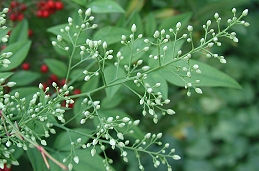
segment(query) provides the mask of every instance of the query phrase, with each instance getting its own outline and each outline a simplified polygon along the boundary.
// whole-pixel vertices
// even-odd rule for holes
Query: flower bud
[[[137,31],[137,28],[135,24],[133,24],[131,28],[131,30],[133,33]]]

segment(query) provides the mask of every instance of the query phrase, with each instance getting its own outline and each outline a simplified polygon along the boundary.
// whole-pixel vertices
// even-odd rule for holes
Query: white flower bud
[[[208,25],[206,26],[210,26],[211,24],[211,20],[208,20],[206,24]]]
[[[126,40],[126,36],[124,35],[122,35],[121,38],[124,42]]]
[[[156,30],[153,36],[155,37],[153,38],[158,38],[160,34],[159,31]]]
[[[149,47],[144,47],[143,49],[144,51],[148,51],[149,49]]]
[[[80,15],[83,13],[82,9],[79,9],[78,12],[79,16]]]
[[[41,140],[41,144],[45,146],[47,145],[47,144],[45,140]]]
[[[171,109],[167,109],[166,113],[167,112],[170,116],[171,115],[175,114],[175,111]]]
[[[103,45],[103,49],[106,49],[107,47],[107,43],[105,42],[104,41],[102,47]],[[95,46],[97,47],[101,42],[97,42],[97,44]]]
[[[68,17],[68,23],[72,23],[73,21],[74,20],[70,17]]]
[[[215,12],[214,17],[216,20],[219,16],[219,14],[217,13],[216,14]]]
[[[161,138],[162,137],[162,133],[158,133],[157,136],[157,138]]]
[[[224,58],[220,58],[220,62],[224,64],[227,62]]]
[[[201,94],[202,94],[202,90],[199,88],[195,88],[196,93]]]
[[[144,71],[146,71],[150,69],[150,67],[148,66],[143,66],[142,69]]]
[[[190,24],[187,28],[188,31],[191,32],[193,31],[193,28]]]
[[[55,46],[57,45],[57,42],[56,41],[52,41],[52,45]]]
[[[176,24],[176,28],[178,28],[178,30],[181,26],[181,22],[179,22]]]
[[[86,16],[90,16],[91,12],[91,8],[88,8],[85,12],[85,14]]]
[[[135,120],[133,123],[133,125],[138,125],[140,122],[140,120]]]
[[[3,13],[6,13],[10,10],[8,8],[4,8],[3,11]]]
[[[96,151],[94,147],[91,151],[91,155],[94,156],[96,153]]]
[[[233,8],[232,11],[232,13],[236,13],[236,8]]]
[[[61,35],[57,35],[57,39],[59,42],[62,41],[62,36]]]
[[[115,146],[116,145],[116,141],[114,139],[110,139],[109,143],[111,146]]]
[[[143,62],[143,60],[138,60],[137,63],[137,65],[141,65]]]
[[[7,85],[8,87],[12,87],[16,85],[16,82],[8,82]]]
[[[175,160],[178,160],[182,158],[178,155],[174,155],[171,157]]]
[[[131,30],[133,33],[137,31],[137,28],[135,24],[133,24],[131,28]]]
[[[126,117],[125,116],[122,120],[123,122],[127,122],[130,121],[130,118]]]
[[[124,140],[124,137],[122,133],[120,131],[118,134],[117,132],[117,137],[122,140]]]
[[[76,155],[73,159],[76,164],[80,163],[79,162],[79,157],[77,156]]]

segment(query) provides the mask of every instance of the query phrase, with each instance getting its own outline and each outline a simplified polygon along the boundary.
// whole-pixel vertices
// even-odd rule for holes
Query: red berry
[[[58,78],[55,74],[51,74],[50,77],[51,81],[54,82],[58,82]]]
[[[41,69],[41,72],[44,73],[48,72],[48,66],[44,64],[43,64],[40,69]]]
[[[43,11],[42,10],[38,10],[36,13],[37,16],[39,17],[43,17]]]
[[[18,13],[17,20],[19,21],[23,20],[24,16],[24,14],[20,13],[19,15]]]
[[[69,108],[73,108],[74,104],[74,103],[68,105]],[[75,100],[74,101],[75,103]]]
[[[27,8],[26,4],[21,4],[20,7],[21,11],[25,11]]]
[[[73,92],[73,94],[81,94],[81,90],[79,89],[75,89]]]
[[[55,6],[56,10],[60,10],[63,9],[63,3],[59,1],[57,1],[56,3],[55,1]]]
[[[22,65],[22,69],[25,70],[29,70],[30,68],[30,64],[28,63],[23,63]]]
[[[11,1],[10,6],[10,8],[14,8],[18,6],[19,3],[15,1]]]
[[[49,0],[47,3],[48,8],[55,8],[55,2],[51,0]]]
[[[44,10],[42,13],[42,17],[47,18],[49,15],[49,11],[48,10]]]
[[[28,31],[28,35],[30,38],[33,34],[33,32],[30,28]]]
[[[15,21],[17,19],[17,15],[13,13],[11,15],[10,13],[10,17],[9,15],[10,20]]]
[[[66,79],[64,78],[60,80],[60,85],[62,86],[66,84]]]

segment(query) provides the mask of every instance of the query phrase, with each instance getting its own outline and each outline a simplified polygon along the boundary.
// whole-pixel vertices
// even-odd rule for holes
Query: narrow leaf
[[[62,77],[64,78],[66,76],[67,68],[66,64],[60,60],[54,59],[44,59],[44,61],[47,65],[52,73],[56,74],[57,76],[62,78]]]
[[[145,28],[146,35],[149,37],[152,37],[157,27],[157,22],[153,13],[149,13],[146,19]]]
[[[25,19],[23,20],[17,24],[15,28],[12,29],[9,40],[9,42],[8,40],[9,44],[15,43],[15,42],[28,40],[28,21]]]
[[[16,82],[17,83],[16,86],[23,86],[28,85],[36,80],[42,76],[38,73],[31,71],[17,71],[10,79],[10,81]],[[22,78],[24,79],[21,79]]]
[[[60,151],[70,151],[71,149],[71,142],[75,142],[76,143],[78,138],[81,138],[81,142],[84,143],[86,143],[89,139],[89,137],[84,134],[90,134],[91,132],[92,131],[84,128],[77,128],[67,132],[62,132],[57,136],[55,141],[54,142],[54,148]],[[79,146],[78,148],[80,148]]]
[[[198,65],[200,70],[201,70],[201,73],[199,74],[194,71],[192,74],[191,78],[185,78],[187,82],[195,82],[195,80],[200,80],[200,83],[197,84],[197,86],[218,87],[227,87],[231,88],[242,89],[242,88],[233,78],[217,69],[210,66],[204,63],[194,60],[190,60],[190,64],[192,65],[196,64]],[[169,82],[178,86],[184,86],[185,84],[184,80],[178,75],[185,75],[187,74],[182,71],[178,71],[176,67],[175,66],[184,67],[188,67],[188,66],[185,62],[181,60],[182,61],[175,62],[173,67],[172,65],[160,71],[162,76]]]
[[[100,29],[94,34],[93,39],[96,40],[100,40],[105,41],[108,45],[111,44],[118,42],[122,41],[121,40],[121,35],[129,35],[130,33],[131,32],[127,29],[121,28],[119,27],[108,26],[104,27]]]
[[[9,59],[11,63],[10,63],[8,67],[0,69],[2,71],[8,71],[13,69],[20,65],[26,57],[29,51],[31,43],[31,41],[21,41],[14,43],[6,47],[2,52],[2,53],[7,52],[11,52],[13,53],[11,57]]]
[[[177,23],[180,22],[181,22],[182,26],[181,28],[185,28],[189,22],[190,18],[191,20],[192,13],[187,12],[189,13],[178,14],[180,15],[175,15],[169,18],[167,18],[163,20],[162,21],[160,25],[158,30],[163,30],[161,29],[169,30],[167,29],[171,28],[175,29]]]
[[[119,67],[117,71],[117,67],[116,67],[112,65],[109,66],[104,69],[104,71],[105,79],[108,84],[111,83],[115,83],[119,81],[119,78],[121,78],[125,77],[125,70]],[[108,98],[112,98],[115,94],[120,89],[121,85],[121,84],[113,86],[112,86],[105,89],[106,91],[107,96]]]
[[[93,9],[92,10],[92,12],[97,13],[124,13],[125,11],[119,4],[114,1],[110,0],[96,0],[89,4],[89,8]]]

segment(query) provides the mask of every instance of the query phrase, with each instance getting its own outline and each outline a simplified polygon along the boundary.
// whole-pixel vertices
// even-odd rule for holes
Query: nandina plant
[[[235,32],[229,31],[233,26],[238,24],[248,26],[247,22],[243,21],[243,17],[248,14],[248,10],[244,10],[239,17],[235,8],[232,9],[233,17],[227,20],[226,28],[221,26],[221,19],[218,13],[203,25],[204,35],[198,43],[194,41],[193,32],[195,28],[178,20],[170,29],[155,29],[152,34],[139,33],[138,25],[133,23],[129,29],[107,26],[94,32],[98,25],[94,23],[91,7],[85,10],[79,9],[76,15],[67,18],[67,23],[51,27],[47,30],[55,36],[50,39],[56,53],[63,56],[62,60],[55,58],[45,58],[39,68],[42,75],[52,71],[46,83],[40,82],[35,87],[29,78],[36,82],[40,75],[30,71],[30,63],[23,63],[31,46],[31,40],[15,38],[21,28],[26,28],[25,20],[17,25],[9,37],[6,25],[6,16],[8,9],[4,7],[0,18],[1,28],[0,33],[1,43],[6,46],[1,52],[0,62],[1,66],[0,127],[1,132],[0,137],[0,168],[5,169],[15,165],[19,165],[19,158],[25,151],[34,170],[117,170],[113,165],[118,160],[122,160],[126,163],[135,162],[139,170],[145,170],[141,156],[149,156],[155,168],[165,164],[168,171],[172,170],[172,160],[181,160],[181,158],[176,149],[162,139],[162,132],[148,132],[142,125],[142,120],[156,126],[163,117],[173,118],[176,112],[170,103],[169,92],[169,87],[175,85],[185,89],[187,97],[195,93],[202,94],[202,86],[218,86],[240,88],[239,84],[229,76],[210,66],[195,59],[198,55],[207,58],[214,58],[224,65],[227,61],[222,55],[213,53],[213,46],[221,47],[221,38],[227,38],[236,43],[238,39]],[[117,12],[125,11],[114,1],[93,1],[90,6],[102,8],[109,5]],[[49,1],[43,5],[39,5],[39,11],[47,4],[49,10],[54,9],[53,1]],[[17,73],[13,70],[22,64],[22,70]],[[37,12],[38,17],[46,17],[50,14],[39,15]],[[64,7],[59,5],[54,8],[58,10]],[[212,23],[216,24],[216,28],[212,28]],[[21,81],[21,76],[28,78]],[[12,8],[20,4],[12,4]],[[95,33],[92,38],[89,33]],[[116,158],[110,154],[117,154]]]

